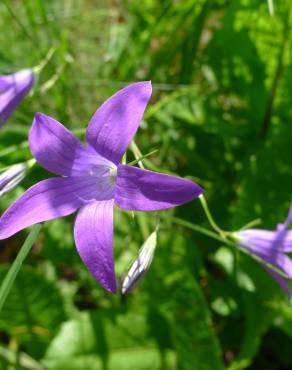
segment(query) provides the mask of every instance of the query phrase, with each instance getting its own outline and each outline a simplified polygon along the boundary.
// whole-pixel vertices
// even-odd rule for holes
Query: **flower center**
[[[109,168],[108,175],[108,179],[111,184],[115,184],[117,176],[117,168],[114,164],[113,166]]]
[[[92,165],[89,171],[90,176],[94,177],[96,180],[96,188],[98,192],[106,192],[114,188],[116,182],[117,172],[117,167],[113,164],[101,164],[103,165],[97,164],[99,165]]]

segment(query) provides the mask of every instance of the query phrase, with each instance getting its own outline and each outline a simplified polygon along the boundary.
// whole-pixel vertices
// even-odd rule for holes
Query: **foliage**
[[[57,119],[82,137],[89,119],[100,103],[125,83],[150,78],[155,89],[140,129],[137,144],[143,154],[159,149],[144,161],[146,167],[191,178],[204,187],[212,215],[225,230],[237,230],[252,219],[261,218],[261,227],[274,229],[284,219],[292,197],[291,136],[291,102],[292,66],[291,51],[292,4],[288,0],[275,3],[275,16],[270,16],[267,1],[243,0],[126,1],[116,2],[85,0],[56,1],[28,0],[22,2],[5,0],[0,3],[0,71],[4,73],[39,65],[53,45],[54,54],[41,73],[33,93],[27,97],[0,132],[0,167],[31,159],[26,139],[34,113],[39,110]],[[292,365],[289,349],[292,343],[292,308],[278,286],[257,262],[216,241],[175,223],[173,215],[199,226],[207,226],[198,202],[156,214],[133,214],[116,210],[115,215],[115,250],[116,270],[120,283],[143,243],[155,228],[160,217],[157,248],[152,266],[140,285],[129,296],[111,295],[100,288],[88,273],[78,257],[73,240],[73,217],[47,222],[18,276],[0,314],[0,369],[105,370],[134,370],[176,369],[191,370],[290,369]],[[27,235],[25,231],[12,238],[1,242],[1,281]],[[1,200],[1,212],[28,187],[49,175],[36,164],[21,185]],[[127,161],[135,159],[129,150]]]

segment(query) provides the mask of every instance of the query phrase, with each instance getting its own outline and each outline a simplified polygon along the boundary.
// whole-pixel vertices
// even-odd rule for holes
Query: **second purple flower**
[[[291,206],[287,218],[283,224],[279,224],[276,231],[257,229],[249,229],[238,232],[238,241],[241,247],[253,255],[257,256],[262,261],[265,268],[280,285],[289,298],[291,298],[291,292],[288,283],[288,279],[292,279],[292,261],[287,253],[292,252],[292,230],[287,229],[288,225],[292,222],[292,205]],[[268,266],[270,266],[276,269],[274,270]]]
[[[121,159],[138,128],[152,91],[151,82],[139,82],[128,86],[109,98],[94,114],[89,123],[86,133],[86,145],[82,145],[78,139],[61,124],[52,118],[41,113],[36,114],[29,136],[30,149],[33,155],[44,168],[62,177],[44,180],[31,187],[14,203],[7,210],[0,219],[0,239],[4,239],[33,224],[68,215],[79,209],[74,226],[74,235],[76,246],[82,260],[94,277],[103,287],[112,292],[116,292],[116,280],[114,271],[113,248],[113,209],[114,205],[126,210],[141,211],[155,211],[174,207],[192,200],[202,193],[203,189],[191,181],[130,166],[120,164]]]
[[[0,75],[0,126],[2,126],[9,118],[23,98],[29,91],[32,87],[34,83],[35,78],[32,70],[28,69],[24,70],[21,70],[13,74],[5,75]]]

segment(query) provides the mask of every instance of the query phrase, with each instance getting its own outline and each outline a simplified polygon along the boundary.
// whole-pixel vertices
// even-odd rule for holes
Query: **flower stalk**
[[[52,58],[57,49],[58,48],[54,47],[55,46],[51,47],[44,58],[38,65],[33,68],[34,73],[37,75],[39,75],[41,72],[50,61]]]
[[[211,227],[219,234],[221,238],[225,239],[226,237],[227,232],[223,231],[217,224],[213,218],[205,198],[203,194],[202,194],[198,197],[200,201],[205,214]]]

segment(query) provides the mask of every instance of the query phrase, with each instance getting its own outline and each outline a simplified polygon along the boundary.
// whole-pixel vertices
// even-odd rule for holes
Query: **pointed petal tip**
[[[27,69],[23,69],[18,71],[11,75],[12,77],[13,75],[15,79],[18,83],[31,85],[33,83],[35,79],[35,75],[33,70],[28,68]]]
[[[135,83],[138,84],[143,84],[143,85],[151,87],[152,85],[152,84],[151,80],[146,80],[142,81],[139,81]],[[128,86],[130,86],[129,84]]]
[[[45,118],[47,117],[47,115],[41,112],[36,112],[34,116],[33,123],[33,124],[38,121],[40,121]]]
[[[42,122],[46,116],[46,115],[40,112],[36,112],[33,118],[32,124],[30,128],[29,133],[31,133],[32,132],[34,128],[36,128],[37,125],[42,123]],[[29,141],[30,139],[30,134],[29,136]]]
[[[96,282],[103,288],[110,293],[114,294],[117,293],[117,288],[118,290],[117,283],[115,277],[116,276],[108,277],[106,278],[108,279],[101,279],[99,274],[96,274],[96,275],[89,269],[88,264],[84,263],[85,265],[91,273]]]
[[[143,82],[145,83],[145,85],[151,88],[152,88],[152,81],[151,80],[147,80]]]
[[[146,80],[148,81],[144,81],[145,87],[147,87],[149,90],[151,94],[152,92],[152,84],[151,80]]]
[[[204,189],[199,185],[194,182],[193,183],[194,185],[197,190],[196,189],[197,193],[197,196],[199,196],[203,194],[204,192],[205,194],[205,189]]]
[[[152,93],[152,84],[151,80],[146,80],[144,81],[140,81],[130,84],[124,88],[128,88],[130,89],[139,87],[140,92],[142,92],[143,96],[145,93],[145,99],[147,99],[147,103]]]
[[[121,208],[127,210],[154,211],[175,207],[191,201],[198,197],[204,190],[193,181],[174,176],[164,174],[150,171],[145,169],[141,169],[137,167],[125,165],[118,165],[118,172],[115,199],[116,205]]]
[[[32,75],[30,76],[34,76],[34,74],[33,69],[27,68],[23,69],[22,69],[14,73],[17,74],[23,74],[23,75],[27,74],[28,76]]]
[[[199,186],[196,182],[189,180],[184,180],[189,182],[189,186],[185,188],[185,191],[189,193],[189,196],[190,200],[186,200],[186,202],[185,203],[189,201],[194,200],[204,193],[205,191],[204,189]]]
[[[104,286],[105,289],[109,292],[113,294],[116,294],[117,292],[117,287],[116,283],[112,286]]]
[[[75,220],[74,231],[74,237],[77,250],[81,259],[94,278],[103,288],[112,293],[116,293],[117,287],[114,268],[113,247],[113,200],[110,201],[94,202],[88,204],[80,209]]]

